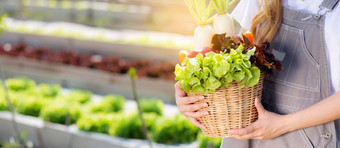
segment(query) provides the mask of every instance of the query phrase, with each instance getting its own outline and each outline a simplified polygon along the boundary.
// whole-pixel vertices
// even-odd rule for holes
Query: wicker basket
[[[210,113],[208,115],[197,119],[208,129],[202,131],[208,137],[229,137],[234,135],[229,134],[228,130],[236,128],[242,128],[247,126],[257,120],[258,116],[257,110],[254,103],[257,96],[260,100],[262,94],[263,80],[264,75],[261,72],[260,80],[258,84],[252,87],[245,86],[244,88],[238,88],[239,82],[232,81],[227,88],[219,88],[213,93],[208,94],[203,96],[206,98],[202,101],[197,102],[208,102],[208,107],[200,110],[201,111],[206,110]]]

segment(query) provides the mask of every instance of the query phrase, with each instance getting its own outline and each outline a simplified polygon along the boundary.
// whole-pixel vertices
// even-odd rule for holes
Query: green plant
[[[111,124],[116,123],[118,122],[121,117],[121,115],[117,114],[96,113],[94,114],[87,114],[82,116],[77,122],[77,126],[79,130],[94,132],[96,132],[108,134]]]
[[[101,101],[99,102],[89,102],[88,106],[88,110],[91,112],[106,112],[104,113],[117,112],[122,111],[122,110],[124,107],[125,102],[125,98],[123,96],[117,95],[108,95],[104,97],[103,97]]]
[[[0,111],[8,111],[8,104],[4,98],[0,98]]]
[[[153,131],[153,141],[159,143],[170,144],[187,143],[192,142],[196,140],[199,129],[192,124],[189,120],[182,115],[177,115],[171,118],[164,118],[164,117],[160,119],[156,122],[156,125]]]
[[[71,91],[67,97],[68,101],[73,102],[77,102],[82,104],[90,101],[92,96],[92,93],[90,91],[80,90],[75,90]]]
[[[21,143],[20,140],[18,141],[13,137],[12,136],[8,142],[0,143],[0,147],[3,148],[33,148],[34,146],[33,142],[28,140],[26,140],[26,133],[25,131],[21,132],[20,137],[21,141],[22,139]]]
[[[198,133],[199,148],[220,148],[221,143],[222,139],[223,138],[219,138],[207,137],[202,133],[200,133],[199,135]]]
[[[41,109],[46,101],[37,96],[26,96],[22,98],[21,98],[18,102],[16,106],[16,111],[21,114],[32,116],[38,117],[40,114]]]
[[[32,80],[30,80],[24,77],[17,77],[19,78],[15,78],[7,79],[6,84],[7,82],[8,88],[11,91],[23,91],[30,90],[34,89],[36,85],[34,81]]]
[[[4,14],[0,16],[0,33],[2,33],[6,28],[6,23],[3,22],[3,19],[7,17],[7,14]]]
[[[147,122],[145,118],[144,120],[143,114],[137,93],[136,83],[137,75],[136,69],[132,67],[132,68],[129,69],[128,74],[131,79],[131,83],[132,89],[133,97],[136,102],[137,106],[137,109],[139,117],[138,119],[139,119],[141,123],[141,127],[136,129],[138,131],[140,129],[144,135],[148,142],[150,147],[153,148],[152,141],[149,134],[148,129],[148,123],[145,122]],[[138,124],[138,121],[137,122]]]
[[[51,102],[43,107],[41,111],[40,116],[43,120],[55,123],[63,124],[67,125],[71,124],[76,123],[81,114],[80,109],[80,104],[75,102],[71,103],[60,100],[55,100]]]
[[[0,111],[5,111],[9,110],[7,101],[6,100],[5,95],[5,91],[3,87],[3,85],[0,81]]]
[[[260,69],[250,63],[250,58],[253,54],[254,56],[255,48],[251,49],[247,53],[243,54],[244,46],[243,48],[242,44],[235,50],[230,48],[230,53],[219,53],[209,52],[205,54],[205,58],[200,52],[195,58],[186,58],[182,65],[177,64],[175,70],[176,80],[178,80],[180,85],[188,94],[193,93],[210,93],[214,92],[217,88],[224,87],[228,87],[228,84],[234,80],[237,82],[241,82],[239,85],[240,89],[246,85],[250,87],[254,86],[259,82],[260,74]]]
[[[159,115],[162,115],[163,113],[163,101],[156,99],[149,99],[143,98],[145,99],[141,99],[140,104],[142,111],[146,113],[151,112],[153,112]]]
[[[14,108],[16,111],[18,104],[19,106],[20,100],[25,99],[25,98],[27,94],[28,93],[22,92],[11,91],[7,93],[10,93],[8,94],[9,96],[10,101],[11,101]]]
[[[136,113],[131,113],[123,118],[118,122],[112,123],[109,133],[111,135],[112,135],[125,138],[140,139],[146,139],[142,130],[142,123],[140,118],[138,114]],[[156,128],[155,122],[159,117],[154,113],[143,113],[144,116],[146,127],[148,131],[152,131],[155,126]]]
[[[185,0],[185,2],[190,13],[194,19],[197,25],[206,25],[213,21],[213,17],[210,17],[211,13],[215,10],[214,9],[211,4],[211,2],[210,1],[208,6],[206,6],[206,0]]]
[[[227,13],[229,8],[237,1],[235,0],[212,0],[211,3],[212,1],[212,5],[217,12],[219,14],[223,14]]]
[[[52,97],[50,98],[56,97],[59,93],[61,87],[60,85],[52,84],[54,85],[42,83],[38,85],[37,88],[38,93],[44,97]]]

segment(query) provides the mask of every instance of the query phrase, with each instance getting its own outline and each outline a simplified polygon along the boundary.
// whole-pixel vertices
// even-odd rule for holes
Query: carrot
[[[182,50],[178,53],[179,63],[182,63],[186,57],[187,57],[189,53],[185,50]]]
[[[253,34],[249,31],[248,31],[244,33],[244,35],[251,43],[252,45],[253,43]]]

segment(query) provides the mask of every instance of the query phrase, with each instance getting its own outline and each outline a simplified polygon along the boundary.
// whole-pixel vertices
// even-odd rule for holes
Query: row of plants
[[[174,80],[174,70],[175,64],[169,63],[153,62],[147,59],[139,60],[124,59],[116,56],[89,55],[83,54],[79,54],[68,49],[58,51],[54,51],[50,48],[46,47],[34,47],[27,45],[24,43],[11,44],[9,43],[0,43],[0,55],[7,55],[13,57],[23,57],[35,60],[56,63],[66,64],[94,69],[102,70],[107,72],[125,74],[131,67],[135,67],[137,69],[139,77],[144,77],[159,78],[169,80]]]
[[[76,124],[79,130],[90,132],[96,132],[111,135],[117,137],[136,139],[145,139],[144,135],[141,128],[141,121],[136,111],[124,111],[125,103],[125,97],[118,95],[108,95],[96,101],[92,99],[92,93],[84,90],[72,90],[67,93],[61,91],[61,86],[54,84],[37,84],[33,81],[26,78],[21,77],[8,79],[6,83],[8,87],[9,97],[13,104],[15,111],[20,114],[31,116],[38,117],[45,121],[50,122],[67,125]],[[140,102],[141,108],[144,113],[144,117],[147,129],[150,131],[152,139],[155,143],[171,144],[188,143],[196,141],[198,139],[203,147],[212,146],[219,147],[221,139],[215,139],[207,138],[200,133],[198,128],[191,124],[189,120],[179,114],[169,117],[163,115],[163,102],[157,99],[142,99]],[[7,111],[8,107],[5,96],[3,85],[0,85],[0,111]]]
[[[127,4],[123,3],[103,2],[98,2],[92,1],[94,2],[86,1],[82,1],[62,0],[23,0],[22,3],[26,6],[35,6],[39,7],[56,8],[67,9],[84,10],[91,9],[104,11],[115,12],[130,12],[147,13],[149,9],[146,8],[142,6],[132,5]],[[91,7],[91,5],[93,5],[96,7]]]
[[[122,30],[122,31],[103,29],[76,24],[69,23],[65,23],[55,22],[57,23],[50,22],[32,21],[16,20],[8,17],[5,21],[7,25],[6,31],[30,34],[62,37],[75,39],[97,41],[113,43],[120,44],[127,44],[158,47],[173,49],[188,49],[192,48],[192,37],[185,36],[177,34],[155,32],[137,31],[126,31]]]

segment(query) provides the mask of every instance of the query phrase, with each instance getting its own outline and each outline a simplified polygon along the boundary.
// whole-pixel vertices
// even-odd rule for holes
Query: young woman
[[[340,147],[340,48],[340,7],[339,0],[263,0],[259,2],[255,0],[241,0],[237,7],[233,11],[232,15],[240,24],[244,30],[250,30],[254,33],[258,43],[266,41],[271,42],[272,52],[284,67],[284,71],[276,72],[265,77],[263,95],[260,102],[257,98],[255,104],[259,113],[259,119],[249,126],[241,129],[235,129],[228,131],[238,136],[223,139],[221,147],[244,148],[250,147],[263,148],[333,148]],[[196,104],[191,104],[204,98],[202,96],[188,97],[184,91],[176,84],[176,102],[181,112],[190,119],[193,124],[201,128],[206,128],[195,119],[195,118],[207,115],[207,112],[197,112],[198,109],[206,107],[206,103]]]

